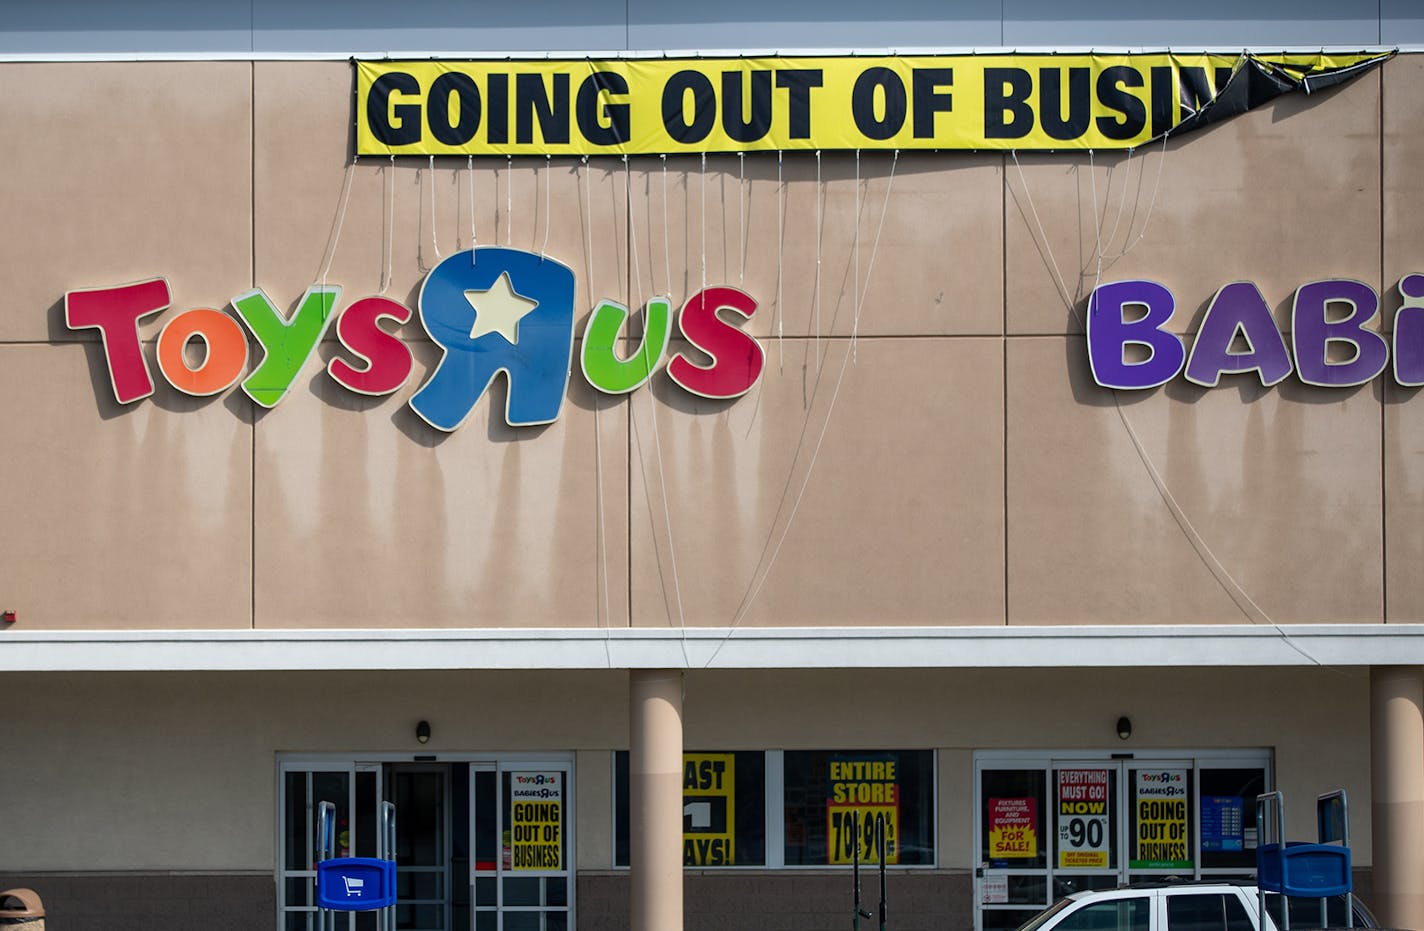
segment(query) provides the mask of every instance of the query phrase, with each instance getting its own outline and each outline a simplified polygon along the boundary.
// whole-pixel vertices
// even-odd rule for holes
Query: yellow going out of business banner
[[[794,150],[1124,149],[1225,118],[1297,89],[1309,92],[1341,83],[1391,56],[1391,52],[1350,54],[1104,54],[431,61],[356,61],[357,155],[637,155]]]

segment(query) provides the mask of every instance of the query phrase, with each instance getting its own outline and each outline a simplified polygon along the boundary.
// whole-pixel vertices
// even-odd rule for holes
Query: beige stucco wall
[[[544,751],[576,753],[578,861],[582,869],[608,868],[612,861],[612,750],[627,747],[627,673],[429,672],[374,674],[3,674],[0,686],[7,708],[0,731],[0,823],[6,825],[0,871],[87,870],[271,870],[275,864],[277,754],[330,752],[375,759],[388,754]],[[1155,749],[1266,748],[1275,753],[1278,786],[1286,792],[1293,836],[1312,836],[1314,795],[1343,785],[1350,793],[1356,863],[1368,864],[1370,794],[1367,675],[1363,670],[1240,670],[1224,671],[1109,670],[696,672],[687,674],[683,742],[690,749],[938,749],[940,866],[972,867],[973,751],[1015,749],[1150,753]],[[1113,724],[1124,713],[1133,719],[1134,737],[1119,742]],[[430,744],[417,745],[413,726],[423,718],[433,724]]]
[[[1424,550],[1424,448],[1414,392],[1376,383],[1354,390],[1187,385],[1115,397],[1091,384],[1077,316],[1094,281],[1144,276],[1173,288],[1187,339],[1220,284],[1254,279],[1285,323],[1295,286],[1336,275],[1372,283],[1392,313],[1394,280],[1418,266],[1421,56],[1403,56],[1334,93],[1281,101],[1201,133],[1127,155],[836,155],[787,157],[780,184],[772,158],[657,159],[448,162],[349,160],[351,72],[344,62],[7,63],[0,120],[44,134],[46,145],[18,147],[6,165],[8,286],[0,304],[0,388],[6,401],[0,489],[2,608],[18,611],[23,629],[100,628],[1371,622],[1419,619],[1424,602],[1408,571]],[[312,363],[277,410],[261,413],[236,389],[215,400],[188,400],[160,380],[154,397],[120,409],[112,400],[94,334],[64,328],[64,291],[167,275],[175,304],[141,328],[150,341],[169,316],[262,286],[285,309],[315,280],[342,284],[347,300],[380,291],[408,301],[437,256],[468,245],[476,239],[547,252],[577,270],[580,307],[600,298],[686,297],[705,279],[744,287],[762,303],[749,327],[767,350],[762,382],[738,402],[696,401],[660,377],[628,399],[599,396],[574,373],[561,419],[549,428],[507,429],[498,389],[454,436],[438,435],[403,406],[438,358],[415,321],[402,329],[417,358],[411,383],[384,401],[349,395]]]

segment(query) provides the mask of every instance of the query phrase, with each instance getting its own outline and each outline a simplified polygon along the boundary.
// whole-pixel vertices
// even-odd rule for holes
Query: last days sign
[[[735,866],[736,828],[735,795],[735,753],[685,753],[683,759],[683,802],[684,866]]]

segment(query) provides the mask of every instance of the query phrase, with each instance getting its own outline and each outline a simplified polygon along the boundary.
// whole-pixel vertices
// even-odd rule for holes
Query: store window
[[[879,838],[883,832],[886,866],[934,866],[936,861],[934,752],[929,750],[716,751],[688,752],[684,756],[684,864],[690,868],[851,866],[857,855],[866,866],[878,862]],[[614,757],[615,831],[615,864],[629,864],[629,796],[628,753],[619,751]]]
[[[1236,768],[1203,768],[1201,772],[1201,856],[1203,869],[1219,869],[1254,870],[1257,833],[1255,797],[1267,791],[1263,767],[1240,767]]]
[[[855,860],[857,843],[861,863],[878,863],[877,827],[884,825],[886,865],[931,865],[935,862],[933,751],[913,750],[909,751],[786,751],[784,755],[784,860],[788,866],[850,865]]]
[[[766,799],[766,754],[761,751],[710,751],[684,753],[683,796],[684,865],[691,868],[765,866],[767,862]],[[629,865],[629,753],[621,750],[615,754],[615,865]]]
[[[976,931],[1006,931],[1017,927],[1053,902],[1076,891],[1114,888],[1135,881],[1201,877],[1252,878],[1258,834],[1254,798],[1271,787],[1269,750],[1203,752],[1165,751],[1146,756],[1070,751],[1040,753],[987,751],[976,754]]]

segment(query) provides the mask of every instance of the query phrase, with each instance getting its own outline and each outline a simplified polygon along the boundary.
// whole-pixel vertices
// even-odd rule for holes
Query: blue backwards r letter
[[[547,424],[557,420],[566,391],[573,343],[574,275],[570,268],[546,256],[503,247],[481,247],[452,254],[431,270],[421,287],[418,304],[422,324],[432,340],[444,349],[444,356],[427,383],[408,401],[413,410],[431,426],[447,432],[459,428],[500,370],[507,374],[506,422],[512,426]]]

